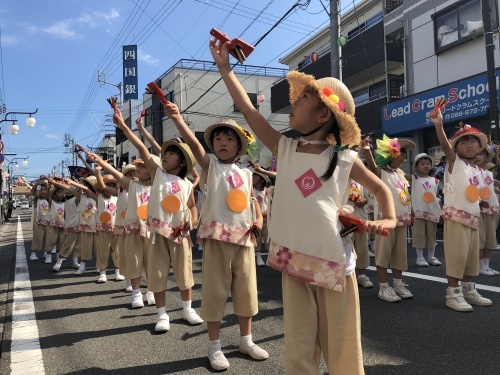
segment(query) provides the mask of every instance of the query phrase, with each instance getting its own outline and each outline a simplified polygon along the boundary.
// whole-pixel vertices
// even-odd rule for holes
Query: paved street
[[[191,327],[181,319],[181,304],[179,291],[171,277],[167,294],[167,308],[171,321],[171,330],[165,334],[155,334],[156,308],[152,306],[136,310],[130,309],[130,295],[124,292],[125,282],[115,282],[110,271],[107,284],[97,284],[94,263],[89,264],[91,271],[80,277],[74,277],[70,261],[65,261],[60,273],[54,273],[49,265],[39,261],[28,263],[41,355],[38,369],[11,360],[20,354],[11,351],[11,345],[18,334],[12,331],[12,317],[14,297],[14,274],[22,272],[22,266],[14,264],[16,249],[23,248],[29,258],[32,234],[28,211],[15,210],[12,222],[0,226],[0,333],[4,331],[0,367],[0,374],[10,374],[12,365],[17,371],[12,373],[81,374],[200,374],[213,373],[206,357],[206,325]],[[409,251],[409,269],[404,279],[415,296],[411,299],[392,304],[378,300],[376,288],[360,291],[365,374],[500,374],[499,350],[500,328],[500,277],[479,276],[476,280],[481,293],[494,301],[493,307],[476,307],[472,313],[459,313],[446,308],[444,302],[444,267],[416,268],[413,251]],[[230,299],[227,306],[221,337],[223,349],[232,366],[226,374],[283,374],[283,331],[280,274],[267,267],[257,268],[259,288],[260,313],[254,319],[253,339],[270,353],[270,358],[263,362],[256,362],[238,353],[238,330]],[[195,287],[193,293],[193,307],[199,310],[201,293],[201,252],[194,250]],[[500,270],[500,250],[493,254],[491,266]],[[18,228],[18,213],[24,242],[15,243]],[[442,243],[436,252],[442,261]],[[367,274],[375,281],[375,272],[371,269]],[[16,301],[21,305],[28,302],[29,297]],[[29,320],[29,314],[24,314],[20,319]],[[326,368],[322,365],[320,374],[326,373]],[[28,292],[24,287],[19,291]]]

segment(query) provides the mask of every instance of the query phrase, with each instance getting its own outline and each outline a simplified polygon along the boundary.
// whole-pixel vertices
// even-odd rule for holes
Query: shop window
[[[462,1],[447,8],[433,16],[436,39],[435,43],[437,52],[450,48],[475,38],[483,34],[484,24],[483,26],[481,7],[481,0],[470,0],[466,1]],[[498,29],[497,0],[490,0],[490,4],[492,24],[493,30]]]

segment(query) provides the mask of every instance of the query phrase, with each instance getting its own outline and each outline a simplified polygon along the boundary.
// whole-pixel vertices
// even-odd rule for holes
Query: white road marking
[[[36,318],[25,250],[23,234],[20,220],[20,216],[18,216],[17,232],[16,237],[16,257],[12,317],[11,369],[11,375],[26,374],[45,374],[42,353],[39,341],[39,335]]]
[[[416,278],[426,280],[447,284],[447,279],[445,278],[438,277],[415,273],[403,271],[403,276],[412,278]],[[478,289],[495,292],[500,293],[500,287],[496,287],[487,285],[480,284],[476,284],[476,289]],[[373,271],[376,271],[376,267],[370,266],[366,269]],[[390,269],[388,269],[388,273],[392,273]]]

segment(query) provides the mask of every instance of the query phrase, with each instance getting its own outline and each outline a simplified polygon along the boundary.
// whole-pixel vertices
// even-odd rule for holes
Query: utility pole
[[[482,13],[484,32],[484,38],[486,54],[488,84],[489,88],[489,99],[490,103],[489,110],[491,129],[495,129],[496,136],[496,140],[500,142],[500,127],[498,123],[498,110],[497,91],[496,78],[494,54],[495,46],[493,42],[493,36],[491,24],[491,13],[489,0],[481,0]]]
[[[331,70],[331,77],[333,77],[341,80],[341,72],[340,68],[341,60],[340,61],[341,54],[340,45],[339,47],[338,42],[340,31],[340,0],[330,0],[330,38]]]
[[[97,82],[104,84],[108,84],[117,87],[119,91],[119,96],[118,107],[122,107],[123,103],[123,86],[122,82],[116,84],[108,82],[105,79],[105,73],[100,73],[99,69],[98,71],[97,69]]]

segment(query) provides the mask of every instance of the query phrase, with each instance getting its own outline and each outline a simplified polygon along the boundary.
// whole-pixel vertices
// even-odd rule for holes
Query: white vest
[[[367,214],[365,210],[366,206],[361,208],[357,206],[353,200],[357,195],[361,199],[365,199],[365,192],[363,186],[351,179],[347,192],[348,196],[347,204],[353,207],[353,215],[362,219],[367,220]]]
[[[36,220],[37,224],[46,226],[49,225],[51,211],[49,202],[45,199],[38,199],[37,201],[36,214]]]
[[[487,199],[481,199],[480,208],[481,206],[481,212],[486,214],[498,216],[500,213],[499,201],[497,196],[494,190],[494,184],[493,173],[489,171],[482,170],[482,175],[484,187],[490,190],[490,197]]]
[[[416,218],[421,218],[426,219],[427,215],[430,221],[438,222],[440,217],[441,209],[438,198],[437,197],[439,180],[433,177],[421,177],[412,175],[411,193],[413,210]],[[427,192],[433,194],[434,198],[432,202],[428,203],[423,199],[423,194]]]
[[[50,219],[49,226],[59,227],[60,228],[64,228],[65,226],[65,205],[63,201],[59,203],[53,200],[52,202],[51,200],[51,206]]]
[[[80,216],[79,207],[76,203],[76,198],[74,197],[65,201],[64,206],[65,228],[65,233],[71,234],[79,232],[79,228]]]
[[[310,256],[335,262],[346,265],[346,256],[343,244],[339,234],[342,227],[338,219],[339,211],[342,205],[346,203],[350,172],[357,154],[351,150],[339,151],[337,167],[332,177],[325,181],[319,179],[329,167],[330,158],[324,155],[320,155],[296,152],[298,141],[287,138],[283,136],[280,140],[278,156],[280,167],[274,194],[271,212],[272,219],[269,226],[269,234],[270,240],[280,245]]]
[[[113,233],[117,235],[123,235],[125,230],[125,218],[127,209],[128,199],[128,191],[122,186],[118,186],[117,205],[117,211],[115,219],[115,223]]]
[[[395,207],[395,211],[397,219],[397,226],[402,226],[407,225],[410,223],[404,224],[405,220],[409,219],[411,214],[411,197],[408,190],[409,185],[407,181],[404,176],[397,172],[391,173],[384,171],[386,170],[381,169],[381,179],[389,188],[393,196]],[[403,202],[408,202],[408,204],[404,204]]]
[[[79,206],[80,218],[79,224],[79,228],[81,232],[85,232],[96,233],[96,221],[97,205],[94,199],[90,198],[84,193],[81,196]]]
[[[117,210],[117,196],[111,196],[108,198],[103,197],[102,194],[98,194],[98,209],[96,229],[99,231],[113,232],[114,226]],[[109,221],[102,221],[106,218]]]
[[[147,207],[150,197],[151,186],[145,186],[141,183],[136,181],[130,181],[128,199],[128,203],[125,221],[126,225],[126,233],[139,234],[144,237],[148,237],[149,232],[146,220],[147,218],[143,220],[138,217],[137,212],[138,208],[143,205]]]

